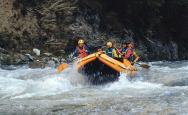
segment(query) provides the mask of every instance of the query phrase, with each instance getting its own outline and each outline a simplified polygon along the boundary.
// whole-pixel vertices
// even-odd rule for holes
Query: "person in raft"
[[[134,47],[134,43],[132,42],[126,42],[128,43],[124,43],[124,49],[123,47],[121,51],[123,56],[122,55],[123,59],[126,59],[130,61],[133,66],[139,59],[139,57],[135,51]]]
[[[123,56],[126,54],[127,48],[127,42],[125,41],[124,43],[123,41],[122,48],[119,50],[121,54],[121,56],[125,57]]]
[[[113,46],[112,42],[107,42],[106,47],[107,45],[107,48],[105,52],[107,56],[108,55],[110,57],[114,58],[118,58],[118,55],[116,50]]]
[[[89,55],[90,52],[88,48],[85,44],[83,39],[80,39],[78,42],[78,46],[76,48],[73,53],[73,57],[83,58]]]

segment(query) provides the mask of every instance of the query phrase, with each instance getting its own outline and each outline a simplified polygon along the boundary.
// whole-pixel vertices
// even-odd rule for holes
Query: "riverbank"
[[[40,50],[43,58],[47,57],[44,53],[50,54],[55,58],[59,58],[59,56],[64,56],[70,54],[74,49],[77,43],[78,37],[84,38],[87,44],[93,52],[97,47],[104,47],[107,41],[112,40],[115,44],[118,48],[122,42],[126,40],[131,40],[135,43],[142,61],[174,60],[183,60],[188,59],[187,40],[187,30],[188,25],[187,16],[187,4],[184,0],[166,1],[161,0],[147,1],[142,1],[138,0],[134,1],[120,0],[117,2],[106,0],[102,1],[98,0],[93,1],[81,0],[42,0],[34,1],[26,0],[22,1],[16,0],[2,0],[0,3],[0,45],[0,64],[13,65],[21,64],[27,62],[24,55],[29,54],[38,60],[43,61],[33,53],[33,49],[36,48]]]

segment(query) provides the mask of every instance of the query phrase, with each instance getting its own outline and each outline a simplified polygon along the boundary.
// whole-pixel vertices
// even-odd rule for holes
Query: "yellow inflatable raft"
[[[111,81],[117,80],[120,74],[121,73],[125,73],[129,75],[130,76],[134,76],[134,75],[136,72],[136,68],[133,66],[131,64],[128,60],[123,60],[119,61],[118,59],[114,59],[101,52],[99,52],[91,54],[84,58],[80,59],[77,63],[77,67],[78,71],[84,74],[86,74],[88,80],[94,84],[104,83],[109,82],[113,82]]]

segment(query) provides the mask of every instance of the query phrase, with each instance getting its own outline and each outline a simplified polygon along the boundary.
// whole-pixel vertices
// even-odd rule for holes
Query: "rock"
[[[60,63],[59,59],[55,57],[50,58],[56,63]]]
[[[171,54],[171,60],[178,60],[179,59],[178,52],[178,47],[177,43],[176,43],[172,41],[170,41],[170,43],[169,48],[171,49],[169,49]]]
[[[40,56],[40,50],[35,48],[34,47],[33,52],[38,56]]]
[[[54,54],[50,53],[44,53],[45,56],[52,56]]]
[[[51,60],[47,62],[47,66],[50,67],[56,67],[56,65],[55,61]]]
[[[25,64],[26,61],[27,63],[27,60],[24,55],[20,54],[14,54],[9,56],[11,57],[9,59],[11,63],[10,64],[10,65],[14,65]]]
[[[8,54],[8,51],[3,48],[0,47],[0,53]]]
[[[8,55],[6,55],[0,52],[0,66],[2,64],[6,64],[6,59]]]
[[[0,68],[6,70],[14,70],[19,69],[15,66],[5,65],[0,65]]]
[[[119,0],[118,2],[111,0],[110,1],[106,0],[102,1],[98,0],[44,0],[1,0],[0,5],[0,45],[1,59],[0,63],[16,64],[20,61],[20,57],[15,55],[25,48],[31,55],[33,51],[38,57],[42,55],[40,51],[52,52],[54,57],[62,54],[67,55],[73,51],[77,43],[78,37],[83,37],[92,51],[96,51],[95,47],[100,47],[105,46],[106,41],[111,40],[116,42],[117,46],[124,40],[130,39],[136,43],[143,43],[139,49],[141,53],[141,59],[149,61],[154,60],[169,60],[188,59],[188,52],[187,37],[188,23],[187,18],[188,16],[186,12],[188,7],[186,3],[182,1],[176,0],[174,2],[166,1],[144,1],[136,0],[133,2],[126,0]],[[46,53],[45,56],[53,56],[49,53]],[[21,55],[21,60],[26,60],[22,57]],[[10,55],[9,52],[15,53]],[[66,51],[61,53],[61,50]]]
[[[34,57],[29,54],[25,54],[25,55],[28,59],[29,61],[33,61],[34,59]]]
[[[7,65],[16,65],[25,64],[29,62],[31,60],[27,59],[29,58],[25,56],[25,55],[17,53],[5,54],[0,53],[1,54],[0,57],[0,64]]]
[[[29,63],[29,67],[34,69],[37,68],[45,68],[45,64],[42,62],[38,60],[36,60],[34,61]]]

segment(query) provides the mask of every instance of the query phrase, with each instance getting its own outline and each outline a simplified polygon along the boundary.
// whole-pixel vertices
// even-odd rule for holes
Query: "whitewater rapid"
[[[37,114],[41,113],[44,109],[46,113],[50,113],[57,109],[55,113],[62,114],[60,113],[72,114],[71,107],[72,109],[76,106],[75,112],[79,114],[82,109],[86,114],[92,111],[95,113],[99,113],[102,111],[104,111],[106,115],[109,111],[116,110],[115,108],[119,108],[117,111],[121,113],[125,112],[137,114],[148,111],[147,107],[151,107],[152,109],[150,113],[155,113],[161,111],[169,113],[172,111],[172,113],[179,113],[183,114],[187,112],[188,103],[187,99],[188,95],[188,61],[183,61],[181,62],[153,62],[149,63],[152,67],[148,70],[140,68],[139,67],[139,71],[134,79],[130,80],[125,74],[121,74],[118,81],[104,85],[100,86],[95,86],[89,85],[81,74],[77,72],[74,66],[69,66],[65,71],[61,73],[57,73],[54,68],[35,69],[31,69],[26,66],[20,67],[15,67],[15,70],[8,70],[0,69],[0,111],[6,112],[7,110],[11,113],[18,110],[24,113],[32,113],[31,110],[35,109]],[[93,106],[97,106],[97,110],[93,108]],[[21,108],[17,108],[18,105],[22,106]],[[162,106],[155,108],[156,105]],[[60,108],[66,108],[68,109],[59,109],[60,105]],[[34,107],[39,104],[38,108]],[[69,109],[67,106],[71,106]],[[88,111],[85,111],[87,107]],[[83,107],[80,105],[84,105]],[[182,99],[186,101],[181,100]]]
[[[35,96],[44,96],[60,94],[64,92],[72,90],[72,89],[81,87],[82,82],[81,79],[81,75],[75,71],[72,71],[72,68],[69,68],[62,73],[57,73],[55,69],[54,68],[36,69],[32,69],[25,67],[23,67],[18,69],[10,71],[8,70],[4,70],[0,69],[0,92],[1,98],[8,98],[12,99],[17,98],[27,98]],[[72,78],[74,75],[74,79]]]
[[[54,68],[36,69],[31,69],[26,67],[22,67],[15,70],[9,71],[11,70],[4,70],[0,69],[0,90],[1,98],[8,98],[12,99],[21,98],[28,98],[38,96],[47,96],[54,95],[73,90],[73,89],[77,89],[85,87],[89,87],[84,79],[83,80],[84,77],[74,69],[70,67],[61,73],[57,73],[55,69]],[[131,88],[136,89],[145,89],[160,88],[162,84],[157,84],[145,82],[139,80],[133,81],[129,81],[127,78],[126,74],[121,74],[119,78],[119,81],[102,86],[99,86],[101,90],[107,91],[114,90],[118,90]]]

